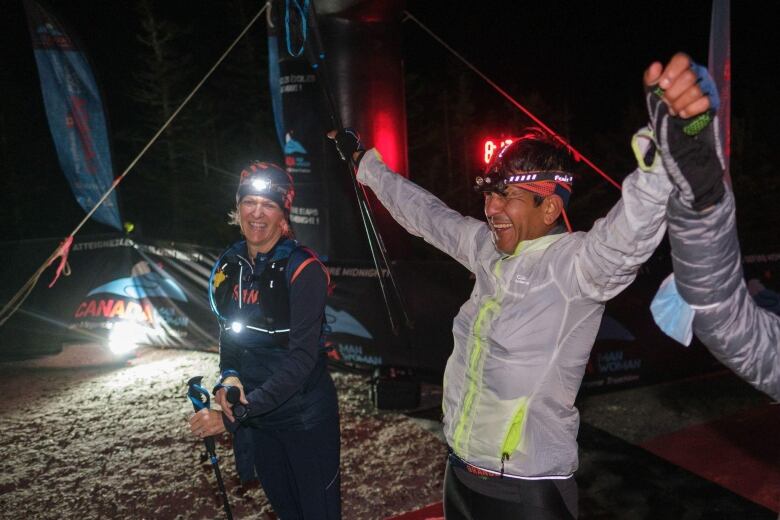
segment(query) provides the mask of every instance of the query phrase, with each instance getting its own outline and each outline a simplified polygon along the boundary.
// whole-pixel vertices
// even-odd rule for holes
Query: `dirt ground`
[[[202,442],[190,435],[185,419],[193,410],[185,396],[187,379],[195,375],[204,375],[204,386],[212,387],[217,373],[217,355],[199,352],[149,350],[126,365],[95,368],[37,368],[11,363],[0,364],[0,388],[6,404],[0,412],[0,519],[122,518],[143,519],[224,519],[221,500],[210,463],[201,461]],[[401,414],[376,411],[369,401],[366,376],[338,372],[334,376],[339,393],[342,428],[342,495],[344,519],[381,519],[440,500],[445,450],[438,437]],[[259,486],[242,487],[238,481],[227,436],[218,443],[218,452],[235,519],[272,519],[267,513],[272,510]]]
[[[127,364],[89,368],[61,368],[82,363],[95,352],[72,350],[69,355],[31,361],[0,363],[0,390],[6,398],[0,416],[0,519],[225,519],[212,468],[208,462],[201,462],[202,442],[190,435],[185,421],[193,409],[185,396],[187,379],[201,374],[208,389],[216,378],[217,356],[211,353],[149,349]],[[688,380],[579,396],[577,404],[583,416],[579,431],[580,465],[577,476],[581,520],[678,518],[775,520],[778,514],[654,455],[639,446],[648,439],[767,404],[770,400],[727,372]],[[440,386],[424,384],[421,411],[407,415],[376,411],[369,400],[367,376],[334,371],[340,401],[342,436],[342,503],[344,520],[381,520],[440,500],[446,448],[440,438],[439,414]],[[258,485],[242,487],[237,478],[227,435],[217,445],[235,519],[273,519],[267,500]],[[760,444],[762,431],[754,432]]]

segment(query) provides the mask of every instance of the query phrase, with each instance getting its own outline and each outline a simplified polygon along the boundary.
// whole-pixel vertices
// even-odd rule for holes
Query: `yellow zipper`
[[[528,405],[529,399],[526,397],[522,397],[514,413],[509,427],[503,441],[501,448],[501,453],[502,469],[504,461],[509,459],[512,453],[514,453],[522,440],[523,429],[527,415]]]

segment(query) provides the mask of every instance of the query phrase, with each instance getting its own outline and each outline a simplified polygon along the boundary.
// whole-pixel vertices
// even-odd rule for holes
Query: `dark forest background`
[[[641,102],[641,73],[650,60],[668,58],[675,50],[688,50],[698,62],[707,62],[710,2],[665,2],[629,6],[607,2],[496,2],[456,7],[446,2],[408,1],[410,11],[619,182],[635,165],[629,146],[630,135],[646,121]],[[237,238],[236,230],[226,225],[240,167],[249,159],[281,161],[281,152],[274,133],[268,85],[265,23],[260,20],[118,189],[123,219],[135,223],[137,233],[151,238],[193,242],[220,247]],[[119,175],[263,4],[245,0],[192,0],[97,2],[82,0],[49,0],[49,4],[77,34],[89,56],[104,94],[112,139],[114,170]],[[481,200],[470,187],[480,168],[480,146],[484,137],[509,136],[532,123],[408,20],[403,24],[410,177],[461,212],[480,216]],[[0,241],[66,236],[83,216],[58,166],[48,128],[21,1],[3,2],[0,90]],[[769,17],[762,15],[763,3],[732,5],[733,102],[731,175],[738,203],[740,235],[745,254],[779,252],[777,196],[780,190],[774,155],[777,145],[775,86],[769,79],[778,62]],[[616,201],[619,193],[588,168],[579,169],[570,211],[576,229],[586,229]],[[108,228],[90,222],[84,233],[109,232]]]

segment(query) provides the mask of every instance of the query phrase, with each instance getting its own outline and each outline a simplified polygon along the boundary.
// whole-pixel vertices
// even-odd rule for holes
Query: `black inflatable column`
[[[285,150],[285,164],[295,179],[297,194],[291,217],[296,234],[302,241],[334,261],[368,261],[370,256],[352,188],[345,167],[324,135],[332,126],[322,88],[304,53],[295,58],[289,54],[300,48],[295,13],[285,17],[286,2],[274,2],[271,32],[277,36],[279,69],[278,86],[281,96],[282,131]],[[377,146],[389,167],[406,176],[407,164],[403,66],[401,55],[401,14],[404,3],[396,1],[336,2],[315,2],[318,14],[318,24],[326,53],[325,61],[330,82],[329,88],[344,124],[359,131],[367,147]],[[392,258],[401,257],[403,233],[376,201],[371,198],[377,222]],[[293,26],[289,43],[286,29]]]

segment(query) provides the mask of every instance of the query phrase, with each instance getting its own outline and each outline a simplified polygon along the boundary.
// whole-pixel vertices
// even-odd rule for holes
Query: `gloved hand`
[[[677,53],[659,74],[660,64],[654,62],[645,73],[645,98],[650,118],[650,126],[666,170],[679,191],[682,201],[697,211],[701,211],[719,202],[724,195],[722,154],[717,133],[718,127],[715,115],[719,102],[717,90],[712,79],[705,68],[692,62],[687,55]]]
[[[351,128],[346,128],[340,132],[332,131],[327,134],[329,138],[334,140],[337,149],[342,160],[349,162],[351,157],[354,161],[356,167],[359,163],[366,151],[361,142],[359,133],[355,130]]]
[[[233,411],[233,404],[228,401],[227,396],[227,387],[232,386],[239,388],[240,394],[239,402],[244,405],[250,404],[246,398],[243,386],[239,378],[236,376],[231,375],[222,379],[215,389],[214,393],[216,402],[220,407],[226,418],[231,422],[235,422],[235,417]]]

